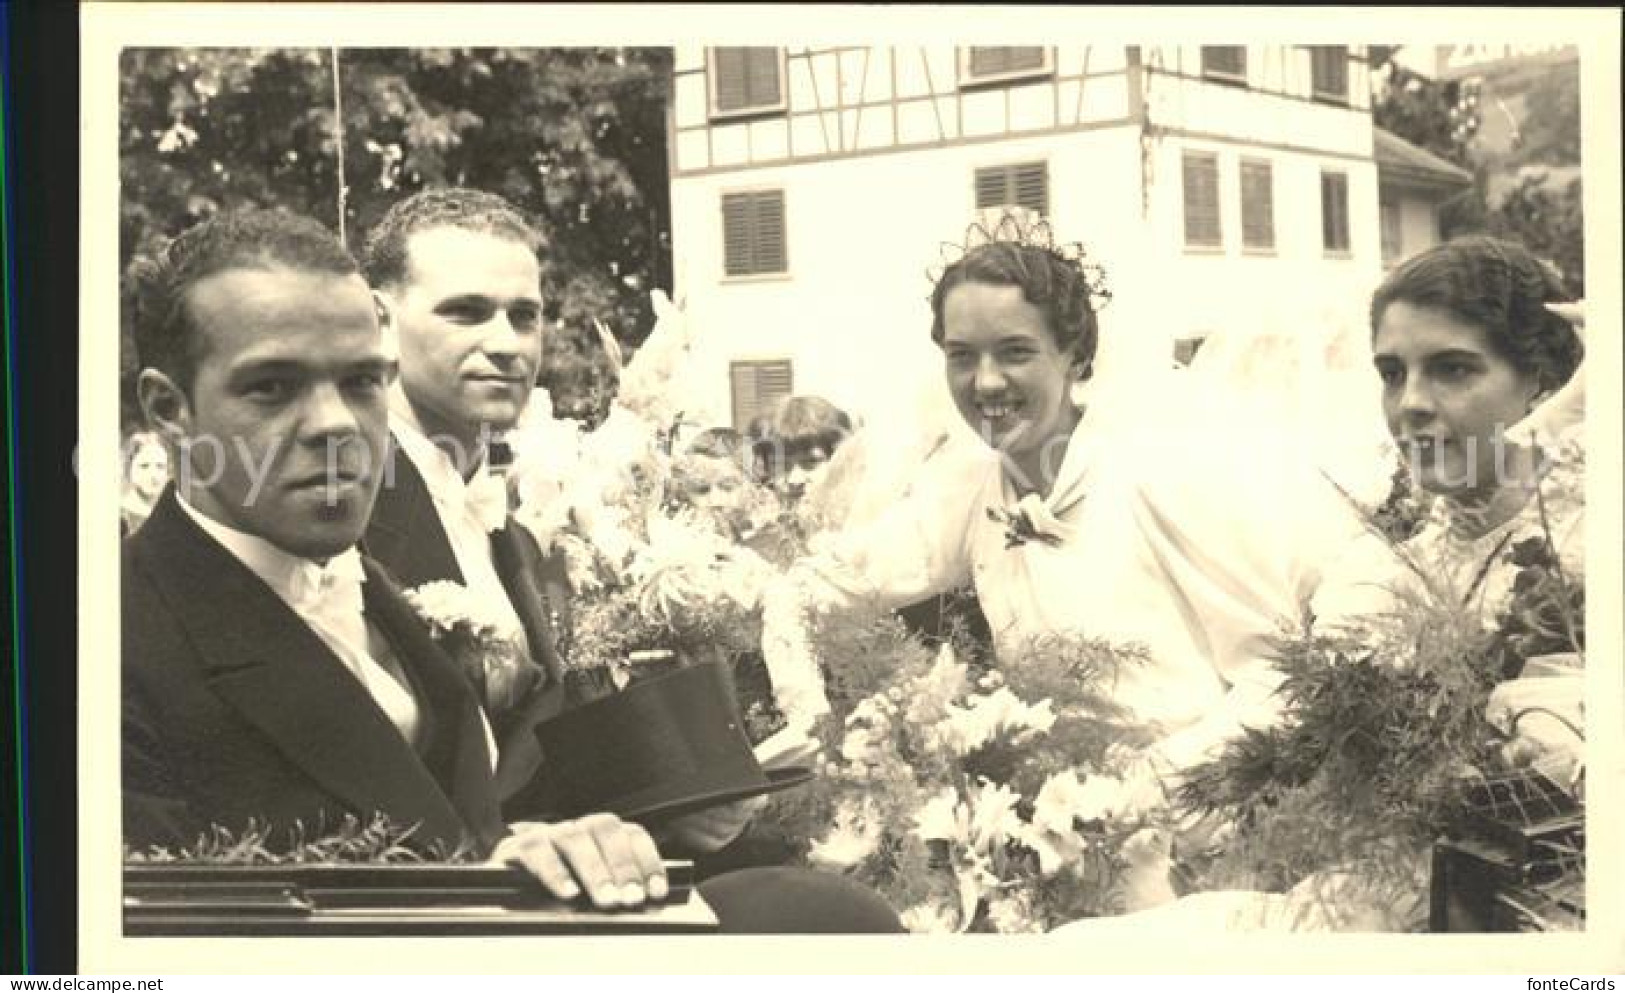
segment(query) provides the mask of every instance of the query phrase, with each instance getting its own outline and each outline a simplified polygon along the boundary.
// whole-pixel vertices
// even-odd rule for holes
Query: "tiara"
[[[962,243],[942,242],[938,262],[927,269],[927,277],[934,288],[949,269],[983,247],[995,244],[1009,244],[1044,251],[1080,277],[1088,295],[1090,308],[1097,312],[1112,299],[1104,268],[1091,260],[1081,241],[1058,242],[1048,221],[1030,209],[1014,206],[983,209],[966,229]]]

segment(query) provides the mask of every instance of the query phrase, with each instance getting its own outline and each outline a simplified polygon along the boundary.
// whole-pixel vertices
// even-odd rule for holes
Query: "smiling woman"
[[[1330,487],[1304,466],[1262,475],[1203,424],[1180,423],[1166,436],[1119,409],[1078,405],[1073,388],[1088,378],[1097,345],[1096,311],[1106,298],[1102,275],[1077,245],[1058,245],[1046,224],[1008,213],[993,225],[973,225],[966,249],[944,269],[931,294],[932,337],[941,345],[944,373],[959,413],[980,441],[952,441],[927,460],[908,497],[869,525],[831,537],[820,553],[797,564],[766,596],[764,650],[780,706],[792,725],[811,722],[827,708],[818,665],[838,673],[844,659],[814,659],[804,618],[810,608],[902,607],[972,583],[1002,662],[1021,659],[1040,641],[1093,638],[1148,646],[1148,661],[1116,673],[1109,696],[1154,742],[1130,760],[1131,794],[1150,811],[1160,804],[1157,782],[1238,731],[1242,721],[1268,709],[1274,677],[1266,643],[1282,622],[1296,617],[1317,581],[1320,552],[1348,540],[1359,525]]]

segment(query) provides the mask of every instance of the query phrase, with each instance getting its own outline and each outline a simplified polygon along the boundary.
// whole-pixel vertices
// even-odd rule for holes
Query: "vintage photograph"
[[[211,30],[106,45],[98,138],[118,225],[84,266],[116,327],[97,327],[100,438],[118,421],[120,480],[86,555],[105,553],[117,703],[116,794],[94,866],[119,876],[115,938],[741,934],[1048,935],[1050,944],[1349,934],[1588,932],[1588,758],[1598,679],[1587,671],[1587,319],[1618,329],[1588,301],[1584,38],[1512,32],[1412,43],[1403,28],[1278,41],[1080,32],[1074,15],[1040,44],[982,45],[975,31],[867,43],[739,44],[738,30],[659,44],[557,44],[529,29],[468,46],[366,42],[349,29],[305,44],[225,43]]]

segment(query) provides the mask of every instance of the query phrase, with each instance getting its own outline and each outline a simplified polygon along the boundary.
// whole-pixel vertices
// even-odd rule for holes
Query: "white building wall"
[[[1154,247],[1146,271],[1153,282],[1144,288],[1155,322],[1142,333],[1148,347],[1166,356],[1177,338],[1252,328],[1283,331],[1310,326],[1326,332],[1362,317],[1370,293],[1381,274],[1376,167],[1369,161],[1192,139],[1161,140],[1153,156],[1152,208],[1148,236]],[[1219,160],[1222,249],[1189,249],[1184,246],[1182,174],[1182,154],[1187,149],[1213,153]],[[1274,252],[1243,251],[1239,178],[1241,158],[1270,160],[1273,176]],[[1350,251],[1344,255],[1329,255],[1323,248],[1320,195],[1321,168],[1343,171],[1348,177]]]
[[[681,178],[672,199],[676,286],[700,335],[695,367],[710,401],[703,415],[711,424],[729,422],[729,363],[733,360],[787,358],[793,362],[796,392],[820,394],[853,413],[869,419],[915,404],[921,391],[940,391],[940,358],[929,338],[928,269],[941,264],[943,243],[961,243],[974,212],[973,175],[978,167],[1041,160],[1048,162],[1053,228],[1062,239],[1079,240],[1106,266],[1114,285],[1143,268],[1144,244],[1140,214],[1138,129],[1119,128]],[[784,188],[789,274],[731,280],[723,275],[720,197],[724,192],[755,188]],[[1140,303],[1139,294],[1121,291],[1103,316],[1103,340],[1116,341],[1115,326],[1134,327],[1127,317]]]

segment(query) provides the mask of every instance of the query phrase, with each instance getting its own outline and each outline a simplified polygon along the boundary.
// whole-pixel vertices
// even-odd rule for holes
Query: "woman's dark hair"
[[[1373,294],[1370,310],[1371,329],[1374,335],[1389,305],[1398,302],[1445,311],[1457,319],[1483,330],[1492,349],[1523,373],[1535,375],[1543,389],[1556,389],[1570,378],[1583,356],[1583,344],[1570,322],[1548,310],[1543,304],[1571,301],[1557,273],[1519,244],[1484,236],[1458,238],[1418,254],[1393,270]]]
[[[1082,379],[1089,379],[1098,344],[1098,322],[1092,299],[1096,291],[1083,266],[1044,246],[999,240],[974,247],[942,271],[930,297],[933,318],[931,337],[940,346],[945,339],[944,307],[947,296],[954,288],[967,283],[1019,287],[1026,301],[1043,312],[1058,349],[1076,359],[1083,367]]]

